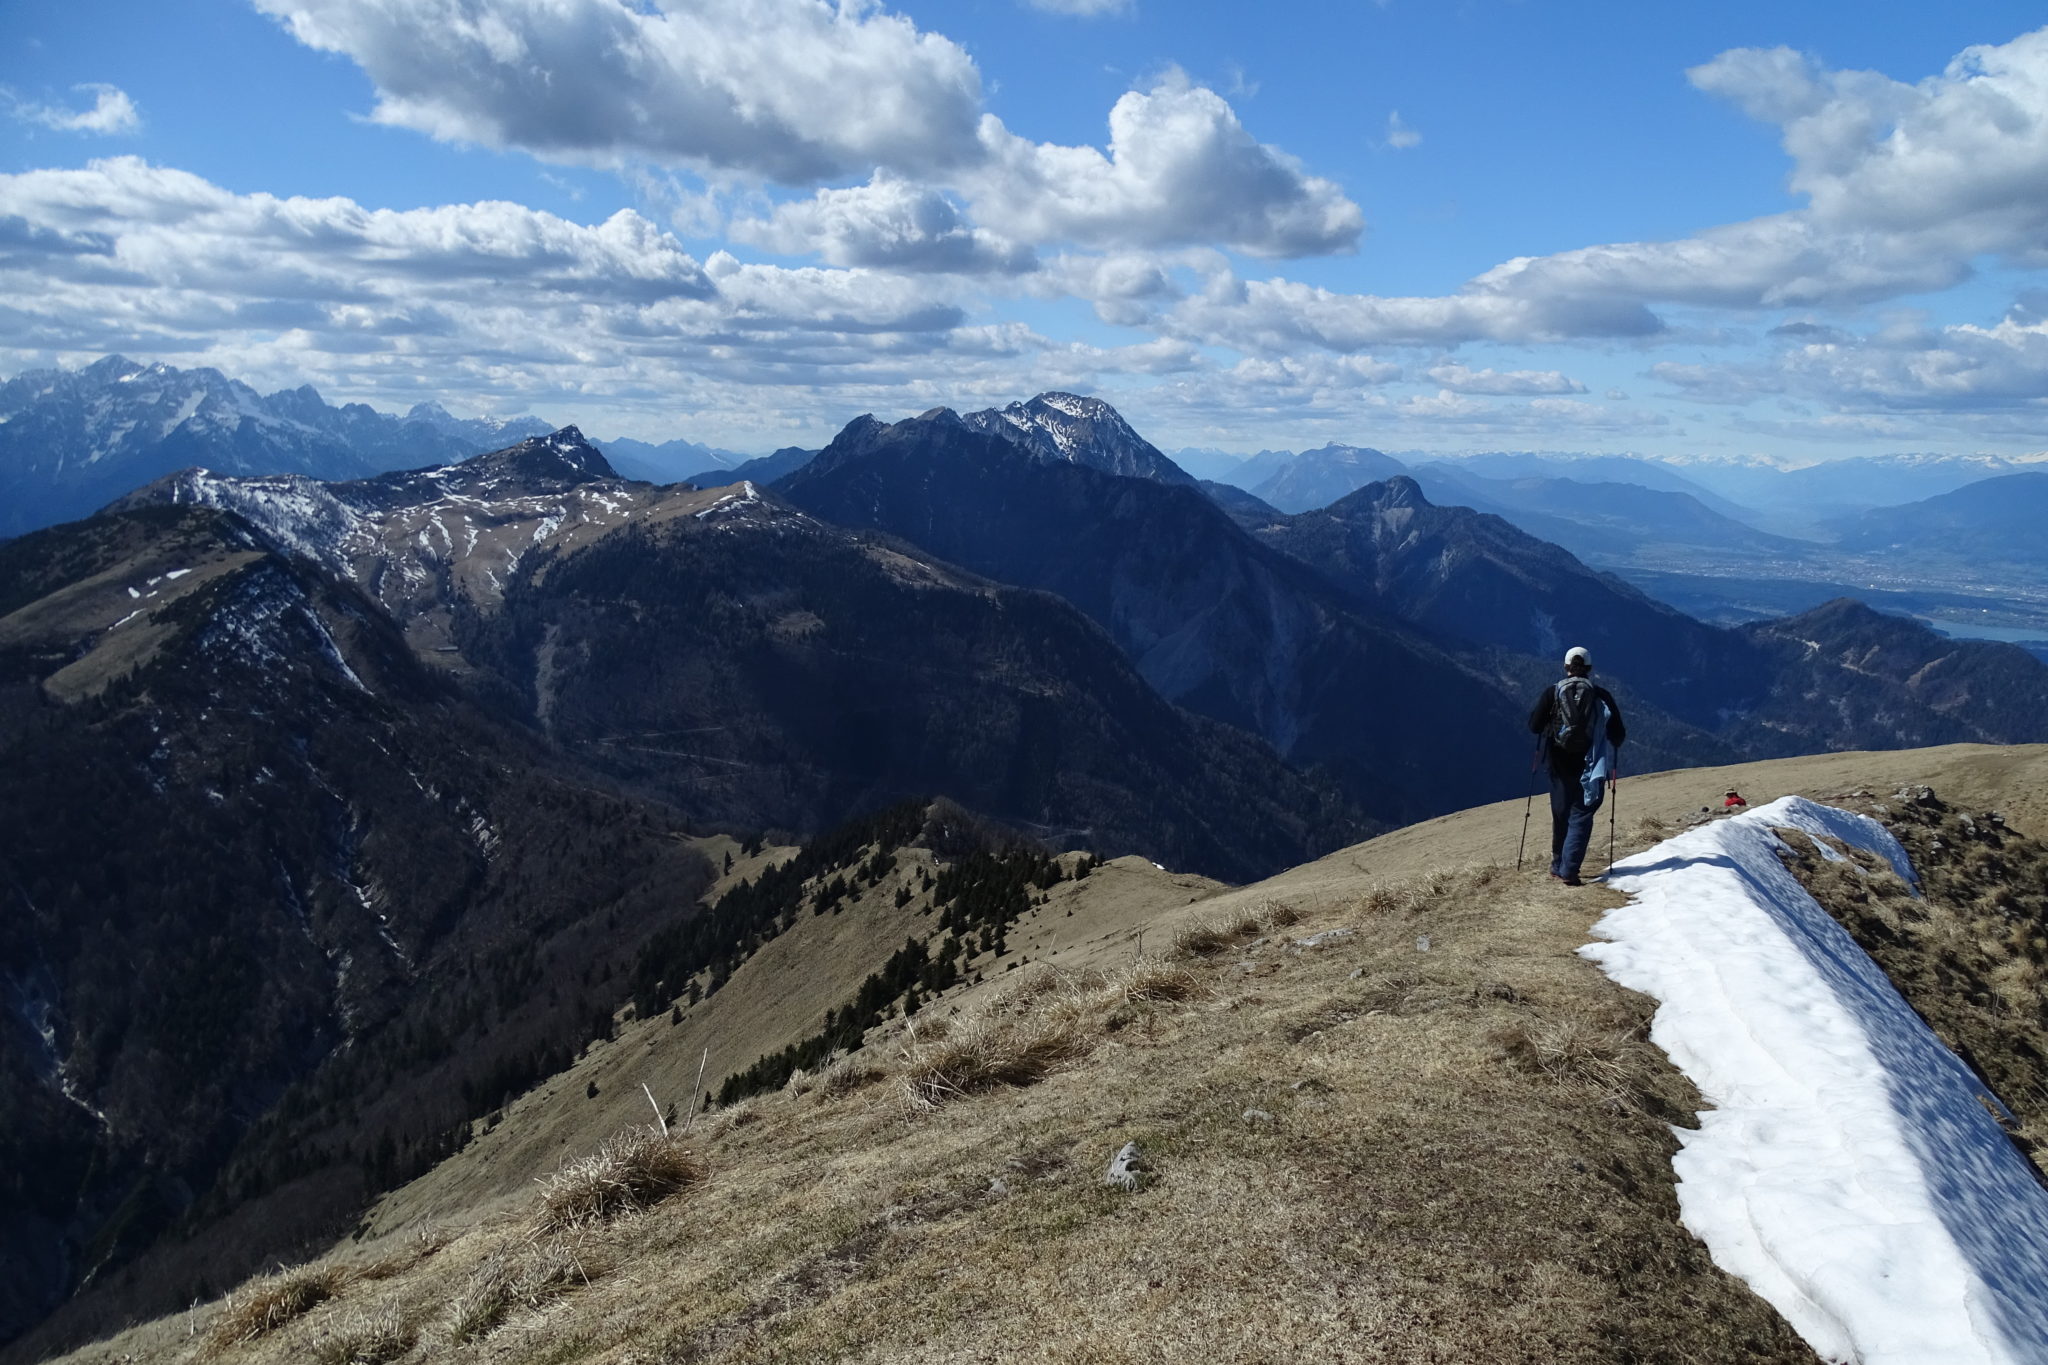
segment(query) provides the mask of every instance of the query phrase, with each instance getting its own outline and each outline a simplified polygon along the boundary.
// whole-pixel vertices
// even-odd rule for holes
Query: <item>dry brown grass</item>
[[[352,1309],[336,1317],[313,1343],[309,1355],[316,1365],[388,1365],[410,1353],[418,1336],[393,1304],[372,1311]]]
[[[697,1183],[706,1175],[704,1161],[678,1137],[637,1128],[618,1135],[592,1155],[573,1162],[543,1181],[530,1226],[533,1236],[546,1237],[647,1209]]]
[[[409,1360],[586,1365],[924,1365],[992,1359],[1029,1365],[1270,1365],[1279,1362],[1804,1362],[1813,1358],[1765,1306],[1720,1272],[1677,1222],[1669,1159],[1696,1097],[1641,1036],[1650,1010],[1573,954],[1610,893],[1565,891],[1482,866],[1391,877],[1367,864],[1352,881],[1297,894],[1250,889],[1214,908],[1176,907],[1156,941],[1189,916],[1228,931],[1230,952],[1128,961],[1124,927],[1066,971],[1038,963],[888,1025],[855,1057],[881,1079],[834,1082],[847,1058],[823,1068],[804,1095],[767,1095],[699,1121],[693,1138],[718,1176],[639,1216],[580,1221],[568,1237],[534,1239],[524,1204],[361,1293],[419,1334]],[[248,1365],[297,1363],[328,1318],[320,1314],[246,1347]],[[1101,1183],[1111,1153],[1134,1139],[1151,1169],[1145,1188],[1129,1195]],[[1360,914],[1361,887],[1374,878],[1399,900],[1377,917]]]
[[[1833,840],[1825,851],[1801,831],[1781,830],[1782,858],[1814,898],[1880,964],[1911,1005],[2016,1117],[2008,1131],[2039,1169],[2048,1164],[2048,1021],[2048,865],[2048,846],[2009,827],[1997,816],[1936,801],[1924,803],[1877,798],[1866,792],[1839,801],[1879,816],[1906,848],[1926,894],[1918,895],[1879,858]]]
[[[909,1050],[901,1082],[904,1096],[913,1107],[924,1110],[991,1087],[1029,1085],[1043,1079],[1054,1067],[1083,1055],[1089,1047],[1075,1016],[1064,1013],[1046,1018],[979,1019]]]
[[[345,1273],[332,1266],[306,1266],[288,1269],[254,1280],[230,1297],[227,1305],[214,1321],[207,1336],[211,1352],[216,1355],[237,1344],[251,1342],[290,1323],[340,1293],[348,1281]]]
[[[514,1310],[537,1311],[579,1283],[587,1286],[595,1277],[572,1246],[560,1238],[538,1242],[510,1242],[472,1267],[465,1282],[450,1301],[442,1329],[448,1342],[457,1346],[483,1337],[498,1328]]]
[[[1262,926],[1256,908],[1246,907],[1226,917],[1206,917],[1183,926],[1175,934],[1170,952],[1171,956],[1183,959],[1203,959],[1213,957],[1240,945],[1255,936]]]
[[[1617,1104],[1633,1106],[1646,1087],[1648,1071],[1640,1037],[1633,1031],[1614,1028],[1597,1020],[1575,1013],[1554,1017],[1535,1017],[1517,1022],[1496,1036],[1511,1058],[1564,1084],[1586,1086]]]

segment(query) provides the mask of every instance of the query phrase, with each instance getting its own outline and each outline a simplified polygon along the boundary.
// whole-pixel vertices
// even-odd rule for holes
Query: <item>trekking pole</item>
[[[1541,755],[1541,746],[1540,741],[1531,755],[1529,791],[1525,801],[1525,816],[1518,851],[1516,867],[1517,873],[1522,869],[1528,828],[1536,781],[1536,775]]]
[[[1615,838],[1616,818],[1618,813],[1619,759],[1617,750],[1614,762],[1614,769],[1611,781],[1610,820],[1610,856],[1608,866],[1610,871],[1615,861]]]

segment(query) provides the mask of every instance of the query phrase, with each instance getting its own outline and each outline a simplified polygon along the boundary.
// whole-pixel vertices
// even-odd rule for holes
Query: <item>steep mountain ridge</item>
[[[291,478],[236,480],[187,471],[117,505],[196,502],[236,510],[278,546],[312,557],[378,599],[423,659],[450,671],[596,768],[662,795],[703,825],[814,830],[881,801],[944,794],[986,814],[1121,853],[1131,848],[1224,875],[1252,876],[1358,829],[1354,810],[1243,735],[1177,712],[1146,687],[1095,629],[1064,603],[973,579],[903,548],[868,544],[742,482],[736,489],[624,483],[574,427],[457,465],[329,485]]]
[[[1098,399],[1055,391],[1001,408],[968,413],[957,419],[969,429],[1009,440],[1045,459],[1082,465],[1105,473],[1192,487],[1197,481],[1137,433],[1112,406]]]
[[[479,1100],[559,1066],[610,1000],[598,981],[649,932],[655,915],[709,877],[664,810],[591,790],[521,734],[497,725],[417,662],[382,611],[310,562],[277,553],[240,517],[210,508],[155,506],[38,532],[0,547],[0,817],[11,834],[1,858],[0,975],[15,1006],[0,1054],[0,1166],[17,1175],[1,1254],[13,1292],[2,1329],[11,1336],[83,1282],[161,1304],[334,1231],[368,1193],[439,1157]],[[146,1255],[167,1237],[198,1239],[173,1257]]]
[[[1518,731],[1520,706],[1398,621],[1370,614],[1292,559],[1257,544],[1196,488],[1108,474],[1090,466],[1039,459],[940,410],[887,427],[867,417],[850,424],[812,463],[776,486],[790,501],[840,525],[873,526],[994,579],[1058,593],[1107,630],[1150,684],[1170,700],[1260,735],[1296,765],[1325,767],[1370,814],[1383,819],[1417,819],[1473,793],[1496,792],[1503,777],[1493,736]]]
[[[1134,847],[1175,865],[1238,878],[1326,845],[1355,824],[1343,803],[1247,736],[1170,706],[1141,679],[1107,638],[1064,600],[975,578],[904,547],[830,525],[753,491],[670,512],[666,507],[584,544],[562,544],[533,555],[508,582],[501,610],[467,615],[457,639],[470,660],[519,689],[521,707],[559,744],[605,770],[663,793],[705,822],[735,826],[813,828],[885,801],[937,793],[1055,840],[1121,852]]]

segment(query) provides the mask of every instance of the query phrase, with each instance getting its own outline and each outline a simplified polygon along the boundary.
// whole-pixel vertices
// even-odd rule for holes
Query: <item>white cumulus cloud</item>
[[[1260,256],[1297,256],[1353,250],[1364,228],[1363,212],[1333,182],[1307,174],[1293,157],[1252,137],[1223,97],[1172,72],[1147,91],[1127,91],[1111,110],[1109,150],[1033,143],[1009,133],[991,115],[982,127],[991,162],[965,185],[977,216],[1029,241],[1117,247],[1218,243]]]
[[[969,223],[960,210],[942,191],[879,173],[866,184],[844,189],[823,189],[810,199],[776,206],[766,217],[735,220],[728,229],[735,239],[786,254],[818,253],[829,264],[933,272],[1014,274],[1037,268],[1033,250]]]
[[[1586,386],[1557,371],[1516,370],[1503,372],[1490,369],[1474,370],[1458,362],[1446,361],[1429,368],[1427,377],[1447,390],[1461,394],[1511,395],[1582,394],[1587,392]]]
[[[619,0],[254,0],[308,46],[346,55],[377,85],[376,120],[451,140],[522,149],[545,157],[604,165],[636,158],[805,184],[883,166],[909,173],[935,172],[980,158],[981,76],[959,45],[867,4],[800,0],[695,0],[658,7]]]
[[[136,131],[141,125],[140,111],[127,93],[112,84],[94,83],[74,87],[74,92],[91,94],[94,98],[92,107],[80,110],[18,100],[13,102],[13,111],[17,119],[56,131],[106,135]]]

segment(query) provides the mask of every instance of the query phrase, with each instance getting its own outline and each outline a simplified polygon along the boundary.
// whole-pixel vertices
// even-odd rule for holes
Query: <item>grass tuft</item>
[[[678,1138],[636,1128],[614,1137],[594,1154],[571,1163],[544,1181],[531,1225],[533,1236],[544,1237],[645,1209],[701,1181],[706,1171],[702,1160]]]
[[[1171,956],[1187,959],[1202,959],[1216,956],[1256,935],[1261,927],[1259,915],[1255,910],[1246,909],[1229,915],[1199,920],[1181,927],[1175,934],[1171,950]]]
[[[216,1355],[234,1345],[253,1341],[299,1318],[340,1293],[347,1281],[345,1273],[331,1266],[302,1266],[261,1277],[230,1297],[229,1303],[213,1324],[208,1337],[209,1354]]]
[[[394,1305],[376,1311],[354,1310],[334,1325],[316,1344],[311,1354],[315,1365],[385,1365],[406,1355],[415,1344],[415,1337]]]
[[[1515,1024],[1497,1036],[1511,1058],[1527,1067],[1548,1075],[1563,1084],[1588,1086],[1630,1105],[1648,1079],[1635,1056],[1635,1040],[1629,1032],[1605,1026],[1579,1014],[1569,1014],[1561,1017],[1539,1018]]]

